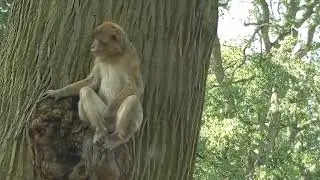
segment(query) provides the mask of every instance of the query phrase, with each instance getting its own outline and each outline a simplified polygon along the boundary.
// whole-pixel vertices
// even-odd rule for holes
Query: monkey
[[[105,21],[93,31],[93,42],[91,48],[91,52],[94,59],[94,65],[89,75],[84,79],[66,86],[60,89],[46,91],[45,95],[58,100],[66,97],[79,95],[79,99],[78,107],[80,120],[89,122],[91,126],[95,131],[93,138],[95,144],[101,144],[105,148],[111,150],[120,145],[128,141],[141,126],[143,119],[143,112],[141,100],[144,90],[144,86],[140,70],[140,59],[136,49],[130,41],[125,31],[117,24],[109,21]]]

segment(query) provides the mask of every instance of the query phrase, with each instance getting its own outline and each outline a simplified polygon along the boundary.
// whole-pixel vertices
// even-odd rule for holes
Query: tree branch
[[[247,43],[246,44],[242,51],[243,57],[243,63],[247,62],[246,61],[247,56],[246,53],[247,48],[249,48],[254,40],[255,35],[262,29],[265,24],[260,24],[254,31],[254,32]]]
[[[266,52],[270,52],[271,48],[272,48],[272,44],[270,40],[269,33],[270,15],[270,11],[267,2],[264,0],[259,0],[257,1],[258,5],[262,8],[262,22],[266,24],[266,25],[261,28],[261,33],[264,43]]]
[[[218,36],[216,36],[216,37],[213,44],[212,57],[212,63],[213,67],[212,68],[216,77],[217,81],[220,83],[222,82],[225,76],[225,74],[222,61],[221,54],[221,49],[220,42]]]
[[[315,25],[311,25],[308,29],[307,38],[307,42],[303,45],[302,45],[300,49],[295,53],[296,57],[301,58],[305,56],[312,48],[312,44],[316,27]],[[314,48],[318,48],[320,47],[314,46]]]
[[[252,77],[237,80],[236,81],[232,81],[224,84],[224,85],[228,85],[232,84],[241,83],[253,80],[256,76],[250,76]],[[219,84],[215,84],[211,87],[221,87],[221,85]]]
[[[308,20],[315,11],[313,10],[314,8],[317,4],[318,3],[314,2],[309,5],[304,6],[305,11],[300,20],[296,20],[296,15],[299,10],[301,10],[302,9],[298,7],[298,3],[295,3],[297,2],[293,0],[288,4],[283,3],[287,6],[286,7],[288,10],[288,12],[285,17],[286,21],[286,22],[278,36],[276,40],[272,43],[272,47],[277,47],[279,46],[279,42],[283,40],[284,38],[292,33],[292,31],[296,31],[296,29],[300,28],[304,22],[305,23]]]

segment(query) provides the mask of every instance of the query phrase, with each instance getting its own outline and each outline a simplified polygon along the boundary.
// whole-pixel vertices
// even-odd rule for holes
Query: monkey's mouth
[[[97,56],[99,54],[96,48],[91,48],[91,52],[93,56]]]
[[[91,52],[94,57],[103,56],[105,53],[105,51],[96,47],[92,48],[91,47]]]

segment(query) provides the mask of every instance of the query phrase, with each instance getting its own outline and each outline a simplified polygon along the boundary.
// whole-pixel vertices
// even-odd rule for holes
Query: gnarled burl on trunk
[[[128,38],[124,30],[118,25],[114,23],[106,21],[96,28],[93,35],[94,39],[91,49],[94,59],[94,66],[88,77],[84,79],[57,90],[48,90],[45,94],[45,99],[38,103],[34,111],[29,129],[29,134],[30,140],[35,157],[36,174],[45,179],[72,179],[76,180],[83,179],[126,179],[128,175],[130,157],[126,143],[140,127],[143,119],[143,112],[141,102],[144,88],[140,71],[140,60],[134,47]],[[68,99],[59,101],[56,100],[72,96],[71,100]],[[51,101],[50,97],[56,99]],[[79,96],[79,102],[76,97]]]

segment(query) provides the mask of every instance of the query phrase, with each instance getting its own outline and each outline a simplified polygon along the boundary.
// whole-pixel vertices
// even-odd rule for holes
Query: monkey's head
[[[114,23],[107,21],[105,21],[94,30],[93,35],[94,40],[91,49],[92,54],[96,57],[99,57],[114,56],[122,54],[126,47],[127,43],[127,38],[126,34],[122,28],[118,25]]]

